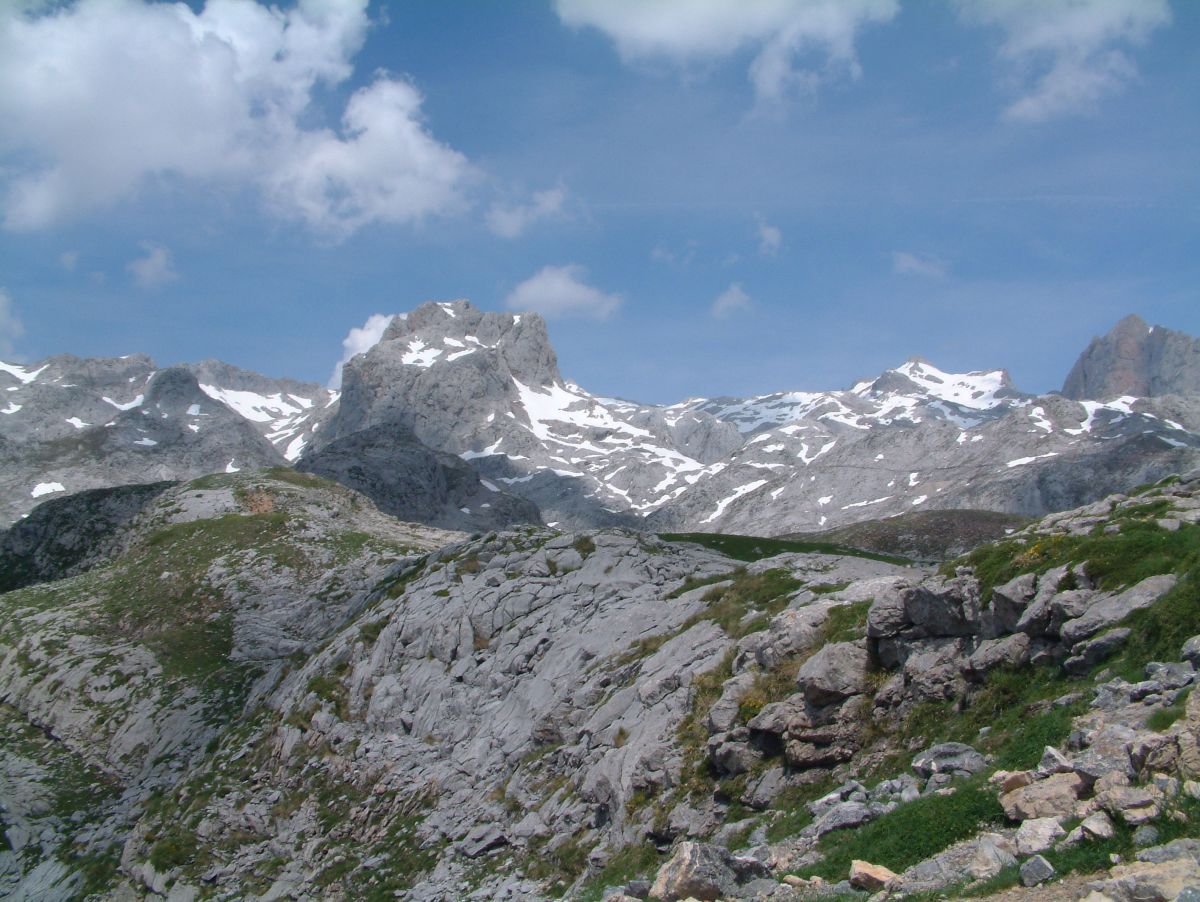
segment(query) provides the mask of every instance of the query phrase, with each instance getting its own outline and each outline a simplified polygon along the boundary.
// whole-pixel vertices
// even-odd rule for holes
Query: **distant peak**
[[[887,371],[875,380],[856,384],[850,391],[861,396],[873,393],[887,393],[912,396],[923,396],[929,399],[948,402],[971,409],[990,409],[1017,395],[1006,370],[976,371],[965,373],[953,373],[944,371],[920,356],[913,356],[900,366]]]
[[[1118,397],[1152,397],[1171,394],[1200,394],[1200,341],[1184,333],[1159,326],[1149,326],[1139,315],[1131,314],[1118,321],[1106,335],[1093,339],[1077,360],[1064,383],[1062,395],[1077,400],[1107,400]]]
[[[1110,334],[1127,334],[1131,333],[1142,334],[1147,334],[1153,331],[1153,327],[1149,326],[1138,314],[1130,314],[1118,321],[1110,332]]]

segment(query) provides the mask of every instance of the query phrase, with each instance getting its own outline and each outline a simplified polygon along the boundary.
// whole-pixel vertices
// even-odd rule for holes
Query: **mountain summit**
[[[1120,397],[1155,397],[1165,395],[1200,394],[1200,341],[1180,332],[1157,326],[1149,326],[1136,314],[1121,319],[1106,336],[1094,338],[1079,358],[1067,377],[1062,390],[1064,396],[1077,400],[1109,400]]]

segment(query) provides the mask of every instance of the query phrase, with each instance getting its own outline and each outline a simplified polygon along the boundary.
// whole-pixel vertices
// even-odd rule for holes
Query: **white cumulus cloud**
[[[1136,67],[1124,47],[1144,44],[1154,30],[1171,22],[1171,13],[1167,0],[956,0],[960,15],[968,23],[997,27],[1005,33],[998,55],[1007,67],[1011,87],[1018,96],[1004,112],[1009,119],[1035,122],[1093,110],[1100,101],[1122,89],[1136,74]]]
[[[586,270],[578,264],[568,264],[561,266],[548,265],[513,289],[506,298],[506,305],[510,310],[537,312],[548,318],[579,316],[606,320],[621,304],[621,296],[604,292],[586,283]]]
[[[528,203],[511,205],[497,203],[492,206],[486,217],[487,223],[492,232],[501,237],[510,238],[518,237],[537,221],[559,215],[567,196],[566,189],[560,186],[535,193]]]
[[[165,247],[144,241],[141,245],[144,254],[127,264],[127,269],[131,274],[136,284],[143,289],[156,289],[180,278],[174,268],[171,252]]]
[[[329,384],[330,388],[338,389],[341,385],[343,368],[346,363],[359,354],[364,353],[379,342],[395,316],[376,313],[370,316],[361,327],[352,327],[342,342],[343,356],[335,366]]]
[[[24,333],[24,327],[8,294],[4,289],[0,289],[0,354],[7,358],[13,354],[15,343]]]
[[[918,254],[906,251],[893,251],[892,256],[893,272],[904,275],[915,275],[938,279],[945,278],[948,272],[948,265],[943,261],[931,256]]]
[[[711,308],[711,314],[718,318],[725,318],[750,306],[751,299],[739,283],[733,283],[716,298]]]
[[[254,0],[208,0],[197,12],[185,4],[126,0],[67,0],[61,3],[0,3],[0,209],[5,227],[19,231],[46,228],[131,197],[142,186],[162,179],[249,186],[261,192],[272,211],[336,238],[372,222],[410,222],[452,208],[471,169],[463,156],[431,137],[421,118],[421,96],[410,83],[383,73],[350,97],[337,131],[313,126],[321,117],[311,102],[317,89],[340,85],[353,73],[352,60],[362,46],[368,26],[367,0],[301,0],[286,10]]]
[[[832,72],[842,72],[856,78],[860,71],[855,51],[855,37],[865,25],[890,21],[900,8],[896,0],[679,0],[555,0],[558,15],[568,27],[595,27],[614,40],[622,57],[629,61],[663,57],[679,65],[725,57],[749,47],[756,52],[748,73],[760,100],[779,101],[795,88],[807,89]],[[797,68],[797,57],[821,56],[825,65],[819,70]]]

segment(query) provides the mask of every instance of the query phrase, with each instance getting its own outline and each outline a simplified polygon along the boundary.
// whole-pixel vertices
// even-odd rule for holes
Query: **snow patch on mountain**
[[[9,374],[24,384],[28,385],[36,381],[37,377],[47,368],[45,365],[31,372],[26,368],[21,366],[0,361],[0,372],[4,372]]]
[[[1016,459],[1007,462],[1005,466],[1010,469],[1016,467],[1028,465],[1039,459],[1044,459],[1057,456],[1057,452],[1048,452],[1044,454],[1029,456]]]
[[[265,437],[276,447],[283,445],[282,455],[290,462],[298,460],[308,442],[302,433],[310,419],[310,411],[315,405],[314,399],[294,394],[278,392],[268,395],[246,390],[237,390],[200,382],[200,389],[209,397],[223,404],[251,422],[266,425]],[[192,415],[200,415],[199,406],[193,405],[187,412]]]
[[[1005,399],[999,395],[1008,385],[1007,375],[1003,370],[973,372],[962,374],[944,372],[926,361],[913,359],[892,371],[907,377],[918,386],[926,397],[935,398],[975,410],[989,410],[1003,403]]]
[[[732,494],[724,498],[719,501],[716,508],[710,516],[701,521],[703,523],[710,523],[722,515],[727,507],[737,499],[753,492],[767,484],[768,480],[756,480],[756,481],[740,486],[734,490]]]
[[[111,405],[119,411],[127,411],[141,406],[144,402],[144,394],[138,394],[132,401],[124,403],[116,401],[107,396],[103,396],[102,400]]]

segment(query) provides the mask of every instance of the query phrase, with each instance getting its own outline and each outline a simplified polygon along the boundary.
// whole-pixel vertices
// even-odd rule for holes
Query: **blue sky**
[[[428,300],[467,297],[483,308],[535,307],[546,313],[563,372],[594,392],[663,403],[693,396],[844,387],[920,353],[946,370],[1007,367],[1021,389],[1056,389],[1085,343],[1127,313],[1200,335],[1200,3],[1156,0],[526,0],[511,2],[312,0],[270,6],[249,0],[194,0],[189,6],[130,0],[19,0],[0,9],[0,350],[5,359],[150,353],[162,364],[211,356],[266,373],[326,382],[350,328]]]

